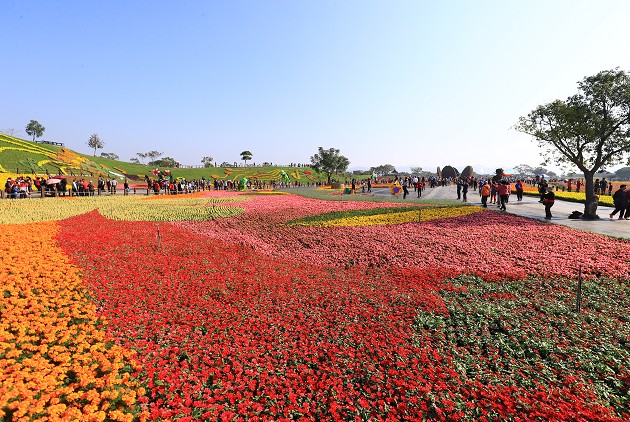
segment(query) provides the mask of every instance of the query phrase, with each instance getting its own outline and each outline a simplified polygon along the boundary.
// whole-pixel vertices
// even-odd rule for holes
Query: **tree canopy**
[[[104,143],[96,133],[95,133],[90,136],[90,137],[87,143],[88,146],[94,149],[94,154],[92,155],[96,156],[96,149],[101,149],[104,147]]]
[[[615,171],[614,175],[617,179],[626,181],[630,180],[630,167],[623,167]]]
[[[45,127],[35,120],[31,120],[27,126],[26,125],[25,132],[30,136],[32,136],[32,140],[34,141],[42,136],[45,130]]]
[[[253,156],[252,152],[251,152],[247,150],[240,153],[241,158],[244,162],[246,164],[248,160],[251,160]]]
[[[119,156],[118,155],[114,153],[109,153],[103,152],[99,155],[103,158],[105,158],[113,160],[119,160]]]
[[[396,171],[396,167],[390,164],[383,164],[385,165],[381,165],[374,167],[370,167],[370,171],[378,176],[383,176],[389,174],[391,174]]]
[[[201,159],[201,163],[205,166],[203,167],[211,167],[214,160],[213,157],[209,156],[206,156]]]
[[[630,153],[630,76],[624,71],[616,69],[602,71],[593,76],[585,77],[578,85],[578,93],[564,100],[557,100],[537,107],[526,116],[520,117],[515,129],[532,136],[540,145],[545,162],[554,162],[559,165],[572,164],[584,173],[586,200],[584,218],[597,218],[595,196],[593,185],[593,176],[598,170],[622,162]]]
[[[176,160],[170,157],[166,157],[150,162],[147,164],[151,166],[164,167],[176,167],[177,162],[176,161]]]
[[[346,171],[350,163],[348,159],[340,154],[340,150],[333,148],[325,149],[322,147],[318,147],[318,153],[310,157],[311,165],[316,171],[321,171],[327,174],[328,183],[330,183],[332,174],[336,174]]]

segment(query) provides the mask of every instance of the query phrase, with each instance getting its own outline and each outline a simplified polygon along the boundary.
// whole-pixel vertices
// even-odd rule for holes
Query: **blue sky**
[[[520,117],[541,104],[576,93],[578,80],[602,70],[619,67],[629,71],[630,2],[624,0],[574,1],[369,1],[177,1],[93,0],[23,1],[4,0],[0,17],[1,85],[0,130],[15,129],[18,136],[28,138],[23,129],[32,118],[47,127],[43,139],[61,142],[80,152],[92,153],[86,143],[93,132],[105,142],[104,150],[128,160],[138,152],[158,150],[184,164],[198,165],[202,156],[213,156],[218,163],[240,161],[240,151],[251,150],[254,162],[308,162],[319,146],[339,148],[350,160],[352,168],[392,164],[402,171],[412,165],[430,169],[449,164],[461,168],[470,163],[477,168],[508,168],[521,163],[540,164],[539,149],[530,138],[511,129]]]

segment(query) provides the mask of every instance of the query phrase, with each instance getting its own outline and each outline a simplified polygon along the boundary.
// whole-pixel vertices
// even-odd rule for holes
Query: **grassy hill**
[[[51,175],[61,175],[99,177],[114,177],[121,181],[126,178],[133,182],[143,183],[145,175],[153,176],[151,172],[155,167],[145,165],[113,160],[76,153],[68,148],[33,142],[0,133],[0,177],[4,178],[22,175],[38,176]],[[210,180],[214,179],[229,180],[254,179],[271,181],[275,180],[280,181],[286,176],[290,182],[300,182],[304,183],[325,180],[325,175],[317,173],[313,169],[306,167],[239,167],[223,168],[219,167],[199,168],[160,168],[161,171],[169,170],[172,176],[177,178],[182,177],[189,180],[205,178]]]

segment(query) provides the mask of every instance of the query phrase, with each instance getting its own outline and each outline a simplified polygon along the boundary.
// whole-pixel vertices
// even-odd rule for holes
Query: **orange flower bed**
[[[105,329],[106,321],[96,316],[95,306],[88,298],[77,270],[56,246],[57,223],[49,222],[25,225],[3,225],[0,234],[0,252],[3,258],[0,264],[0,336],[0,420],[105,420],[130,421],[134,419],[146,419],[147,413],[141,411],[135,398],[144,395],[144,390],[131,376],[138,371],[133,353],[116,345],[106,337]]]

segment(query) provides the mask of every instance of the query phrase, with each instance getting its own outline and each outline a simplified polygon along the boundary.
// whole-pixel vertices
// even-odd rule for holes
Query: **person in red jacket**
[[[499,208],[504,211],[506,211],[506,205],[509,199],[510,191],[510,185],[507,181],[503,180],[499,185],[498,188],[498,192],[500,199],[500,206]]]

